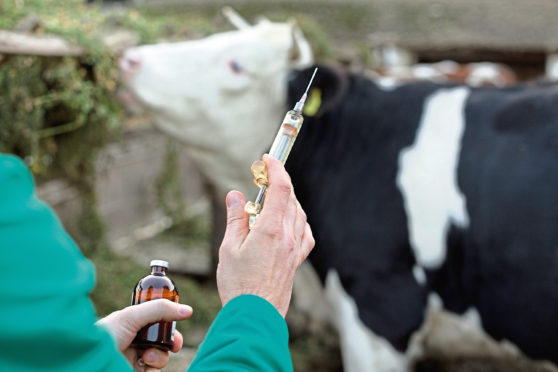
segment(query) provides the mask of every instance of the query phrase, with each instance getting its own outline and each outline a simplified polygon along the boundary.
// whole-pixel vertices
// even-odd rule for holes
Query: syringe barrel
[[[285,164],[292,147],[302,126],[304,118],[300,112],[293,110],[287,112],[270,150],[270,155]]]

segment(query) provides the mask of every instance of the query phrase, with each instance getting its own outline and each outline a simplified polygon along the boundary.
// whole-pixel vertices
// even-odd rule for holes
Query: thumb
[[[165,299],[159,299],[157,300],[148,301],[137,305],[130,306],[122,310],[120,317],[121,321],[128,323],[129,327],[136,330],[136,332],[146,325],[160,321],[172,321],[185,319],[191,316],[194,310],[190,307],[191,306],[175,303]]]
[[[227,211],[227,224],[222,246],[226,246],[239,247],[249,232],[249,228],[248,224],[249,218],[248,214],[244,211],[245,199],[241,192],[235,191],[230,191],[227,195],[226,199]]]

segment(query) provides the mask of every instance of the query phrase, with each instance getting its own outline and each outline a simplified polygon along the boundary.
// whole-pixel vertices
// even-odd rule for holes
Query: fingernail
[[[239,195],[238,192],[230,192],[227,196],[226,201],[227,207],[230,208],[234,206],[236,206],[242,203],[242,200]]]
[[[179,307],[178,312],[180,316],[186,316],[192,313],[193,311],[192,307],[191,307],[187,305],[180,304]]]
[[[147,351],[149,352],[145,352],[143,355],[144,362],[147,364],[152,364],[156,362],[156,357],[154,353]]]

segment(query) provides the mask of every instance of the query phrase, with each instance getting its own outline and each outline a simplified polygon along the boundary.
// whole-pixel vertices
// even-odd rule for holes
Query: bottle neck
[[[166,275],[166,271],[167,269],[163,267],[159,266],[153,266],[152,269],[151,275],[160,275],[158,276]]]

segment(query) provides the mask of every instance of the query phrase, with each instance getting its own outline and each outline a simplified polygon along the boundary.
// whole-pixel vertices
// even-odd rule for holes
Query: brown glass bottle
[[[177,303],[179,299],[179,294],[174,282],[165,274],[168,267],[168,262],[160,260],[152,260],[150,264],[152,270],[151,274],[139,280],[132,294],[132,305],[136,305],[148,301],[163,298]],[[155,347],[167,351],[171,349],[173,344],[176,321],[171,322],[161,321],[159,322],[150,324],[142,328],[137,334],[132,344],[138,348],[144,348]]]

